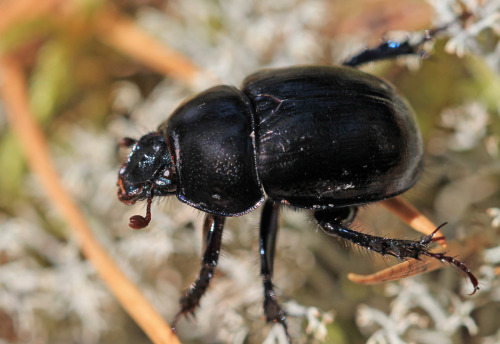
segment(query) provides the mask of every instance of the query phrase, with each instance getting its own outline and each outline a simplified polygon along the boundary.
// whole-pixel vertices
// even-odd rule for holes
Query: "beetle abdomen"
[[[180,200],[200,210],[217,215],[228,216],[242,215],[256,208],[263,200],[263,192],[257,174],[255,163],[255,152],[252,142],[253,120],[247,99],[235,87],[223,86],[216,86],[189,100],[176,109],[171,118],[159,127],[159,131],[165,136],[172,148],[179,186],[177,195]]]
[[[243,92],[250,98],[255,110],[257,161],[259,175],[267,195],[273,200],[304,208],[343,206],[372,202],[397,195],[411,187],[420,177],[423,151],[421,137],[411,111],[401,97],[385,82],[371,75],[347,67],[323,67],[311,66],[262,71],[248,77],[244,83]]]

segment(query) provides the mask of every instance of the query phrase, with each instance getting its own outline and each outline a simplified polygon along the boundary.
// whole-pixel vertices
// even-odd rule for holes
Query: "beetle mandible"
[[[247,214],[263,204],[259,238],[262,277],[264,288],[264,311],[268,322],[279,322],[286,328],[286,315],[276,299],[272,282],[274,254],[280,206],[287,206],[311,210],[316,221],[325,232],[384,255],[391,255],[401,259],[418,259],[425,256],[451,263],[469,276],[475,291],[479,289],[477,279],[463,263],[441,253],[430,253],[429,244],[443,238],[434,236],[439,228],[419,241],[393,239],[361,233],[349,228],[360,205],[385,200],[400,194],[413,186],[421,175],[423,166],[423,147],[421,135],[409,105],[386,81],[353,68],[364,63],[414,53],[427,37],[415,44],[385,42],[374,49],[365,51],[338,66],[303,66],[260,71],[246,78],[241,89],[224,85],[211,88],[184,102],[158,129],[136,140],[124,138],[122,144],[133,149],[118,173],[118,200],[130,205],[142,200],[148,201],[147,216],[131,216],[130,227],[137,229],[147,226],[151,217],[151,204],[153,197],[176,195],[179,200],[205,213],[204,231],[207,235],[201,270],[196,280],[180,301],[180,310],[174,320],[173,327],[181,315],[193,313],[209,285],[218,261],[225,218]]]

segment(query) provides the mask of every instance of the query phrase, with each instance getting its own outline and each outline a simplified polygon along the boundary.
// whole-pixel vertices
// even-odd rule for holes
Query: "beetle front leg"
[[[267,199],[264,205],[261,216],[260,229],[259,244],[261,263],[261,273],[264,289],[264,310],[267,322],[276,322],[282,324],[289,338],[286,322],[286,313],[277,302],[272,281],[274,257],[278,227],[279,213],[279,205]]]
[[[194,315],[194,311],[199,305],[200,300],[206,291],[212,278],[219,259],[222,237],[222,235],[225,217],[208,214],[205,217],[203,228],[203,232],[206,236],[205,240],[205,248],[202,260],[202,267],[196,280],[191,286],[180,300],[180,310],[175,317],[172,323],[172,327],[175,332],[175,326],[181,315],[191,314]]]

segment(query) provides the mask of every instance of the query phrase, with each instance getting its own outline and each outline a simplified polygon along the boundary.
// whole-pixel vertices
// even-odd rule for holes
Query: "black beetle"
[[[453,264],[469,276],[476,292],[479,282],[463,263],[441,253],[430,253],[428,245],[439,238],[432,237],[438,230],[418,241],[384,238],[357,232],[349,227],[356,214],[357,206],[387,199],[402,193],[414,185],[422,173],[423,147],[421,135],[409,106],[391,85],[376,77],[350,67],[379,59],[417,53],[418,44],[385,42],[375,49],[365,51],[339,66],[304,66],[260,71],[246,78],[241,90],[228,86],[216,86],[186,101],[155,131],[144,136],[137,141],[126,137],[121,144],[134,148],[120,170],[118,198],[128,205],[147,198],[148,202],[147,216],[132,216],[130,226],[137,229],[147,226],[151,217],[150,206],[154,196],[176,195],[179,200],[206,213],[204,229],[206,244],[199,276],[181,300],[181,308],[174,321],[174,326],[180,315],[193,312],[209,284],[218,260],[225,217],[242,215],[252,211],[264,203],[260,227],[261,274],[264,286],[264,309],[267,321],[280,322],[286,329],[285,314],[276,300],[271,279],[280,205],[313,210],[315,220],[325,232],[384,255],[392,255],[401,259],[416,259],[426,256]]]

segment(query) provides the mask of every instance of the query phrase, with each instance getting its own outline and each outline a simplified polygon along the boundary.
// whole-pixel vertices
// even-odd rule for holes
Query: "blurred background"
[[[287,311],[290,334],[297,343],[500,343],[500,285],[498,277],[500,261],[499,143],[500,123],[500,0],[360,0],[352,1],[302,0],[111,0],[0,0],[0,53],[23,70],[31,115],[41,125],[61,182],[77,204],[99,242],[168,322],[178,312],[178,299],[195,278],[200,266],[202,213],[174,199],[154,201],[150,226],[138,232],[128,228],[128,217],[146,212],[143,203],[129,208],[116,199],[117,172],[129,152],[117,144],[122,137],[138,137],[157,128],[182,100],[218,83],[240,85],[245,76],[260,68],[307,64],[333,65],[387,38],[405,40],[414,32],[453,23],[418,56],[366,65],[362,69],[390,80],[414,107],[426,143],[426,169],[420,182],[404,197],[437,224],[448,222],[443,231],[457,256],[479,277],[481,290],[471,297],[472,284],[451,266],[405,280],[373,286],[356,285],[346,278],[348,272],[367,274],[398,263],[327,237],[312,221],[309,213],[284,210],[277,248],[274,279],[279,299]],[[10,110],[8,62],[0,65],[0,182],[0,343],[146,343],[150,341],[110,293],[91,262],[82,255],[75,230],[47,195],[39,174],[28,167],[23,149],[33,150],[35,144],[12,131],[6,115]],[[196,321],[179,320],[177,330],[182,343],[279,343],[282,334],[263,319],[258,253],[259,209],[248,215],[227,219],[218,271],[196,314]],[[380,206],[373,205],[362,209],[355,225],[362,231],[383,236],[416,239],[421,236]]]

